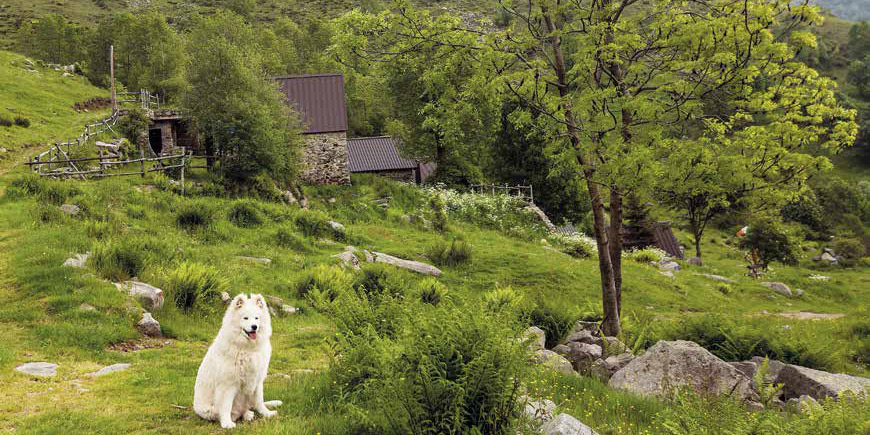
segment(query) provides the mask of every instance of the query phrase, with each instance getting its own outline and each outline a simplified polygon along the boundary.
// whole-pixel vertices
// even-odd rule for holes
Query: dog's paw
[[[243,417],[245,421],[252,421],[255,417],[255,415],[253,411],[251,410],[249,410],[244,413]]]
[[[234,429],[236,426],[237,425],[233,422],[231,421],[226,423],[222,422],[221,423],[221,427],[224,429]]]
[[[277,411],[269,410],[268,409],[261,413],[264,418],[270,418],[275,416],[278,414]]]

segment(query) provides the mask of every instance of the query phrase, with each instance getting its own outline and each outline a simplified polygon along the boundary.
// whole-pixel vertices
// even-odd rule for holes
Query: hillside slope
[[[824,8],[829,10],[835,15],[843,19],[854,21],[859,21],[870,20],[870,10],[865,0],[815,0],[815,3]]]
[[[90,85],[85,78],[77,75],[64,76],[63,72],[31,63],[23,56],[5,51],[0,51],[0,116],[21,117],[31,121],[28,127],[14,126],[6,127],[0,126],[0,146],[5,152],[0,151],[0,168],[7,167],[12,164],[12,160],[20,162],[38,146],[44,148],[47,143],[58,142],[77,137],[86,122],[104,118],[108,114],[108,110],[81,112],[75,110],[74,105],[96,97],[108,97],[108,91]]]

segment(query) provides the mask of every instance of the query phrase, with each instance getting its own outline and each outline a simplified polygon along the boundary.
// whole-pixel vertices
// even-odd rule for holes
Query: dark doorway
[[[159,156],[161,154],[163,146],[162,139],[162,133],[161,129],[149,129],[149,141],[151,148],[155,154]]]

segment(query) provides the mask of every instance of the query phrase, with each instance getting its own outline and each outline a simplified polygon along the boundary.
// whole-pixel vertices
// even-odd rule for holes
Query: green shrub
[[[370,299],[376,299],[384,295],[388,295],[393,298],[402,298],[412,286],[411,282],[412,278],[410,272],[382,263],[368,263],[363,266],[354,283],[354,288],[360,293],[365,295]]]
[[[220,272],[212,267],[197,263],[185,262],[176,268],[169,276],[169,290],[176,306],[185,311],[190,311],[197,307],[206,308],[213,302],[219,300],[224,284],[220,277]]]
[[[436,231],[443,232],[447,231],[448,227],[448,220],[447,209],[444,197],[439,194],[435,194],[430,197],[429,206],[432,213],[432,223],[433,227]]]
[[[14,120],[12,116],[8,114],[4,113],[0,113],[0,126],[5,127],[10,127],[14,124]]]
[[[145,244],[138,238],[125,238],[120,240],[99,243],[93,249],[88,261],[93,267],[99,276],[115,282],[126,280],[140,275],[145,267]]]
[[[861,258],[865,255],[865,246],[859,239],[839,238],[833,242],[832,247],[835,253],[848,261],[855,261]]]
[[[505,287],[500,287],[483,294],[483,302],[485,307],[492,312],[508,312],[513,311],[519,308],[522,302],[523,296],[509,286]]]
[[[541,301],[525,312],[523,317],[527,319],[527,323],[531,326],[536,326],[542,329],[546,334],[546,347],[551,348],[560,342],[572,329],[576,323],[579,317],[575,311],[563,305]]]
[[[771,262],[778,261],[784,264],[796,264],[798,260],[798,256],[800,251],[799,246],[789,233],[781,224],[770,218],[759,218],[750,222],[746,236],[740,241],[740,248],[755,251],[759,254],[763,264],[770,264]]]
[[[304,239],[296,234],[293,229],[286,227],[280,227],[276,230],[274,238],[275,242],[278,246],[291,249],[298,252],[305,252],[309,249],[308,245]]]
[[[24,128],[28,128],[31,124],[30,120],[27,118],[20,116],[16,116],[14,120],[14,124],[17,126]]]
[[[716,286],[716,290],[720,292],[722,294],[727,296],[727,295],[731,294],[733,290],[731,286],[729,284],[725,283],[717,283]]]
[[[119,230],[118,225],[116,221],[101,221],[88,219],[85,223],[85,231],[88,237],[91,238],[101,240],[111,237]]]
[[[35,209],[35,220],[44,224],[50,224],[62,222],[66,220],[66,214],[56,206],[45,204],[38,204]]]
[[[152,177],[152,182],[156,188],[162,191],[169,191],[171,188],[170,182],[170,178],[165,174],[161,172],[156,172]]]
[[[332,233],[332,229],[329,223],[328,217],[323,212],[308,210],[300,210],[295,217],[295,223],[297,227],[306,237],[329,237]]]
[[[826,231],[829,226],[824,217],[824,211],[817,198],[815,192],[809,190],[785,204],[781,211],[782,218],[786,221],[796,222],[805,225],[815,231]]]
[[[406,314],[414,320],[406,323],[403,334],[393,338],[378,334],[370,328],[363,334],[350,333],[340,328],[335,350],[342,355],[331,371],[335,383],[353,399],[367,420],[373,423],[372,433],[391,433],[515,434],[520,402],[521,386],[529,374],[525,345],[519,340],[513,326],[502,322],[501,317],[483,313],[475,306],[455,307],[448,304],[433,309],[416,311]]]
[[[565,241],[564,244],[563,252],[575,258],[579,258],[586,259],[595,257],[597,253],[595,245],[590,245],[587,241],[579,238],[573,238]]]
[[[213,209],[200,201],[196,201],[183,205],[176,215],[176,223],[178,227],[189,231],[198,229],[212,224],[213,220]]]
[[[249,200],[235,201],[229,211],[227,217],[232,223],[241,228],[253,228],[258,227],[263,224],[264,220],[263,215],[258,208],[255,202]]]
[[[426,256],[437,265],[442,266],[454,266],[466,263],[470,261],[472,256],[472,252],[471,245],[463,240],[454,239],[449,243],[444,240],[439,240],[435,243],[427,248]]]
[[[28,174],[17,178],[16,178],[11,181],[6,191],[5,195],[9,197],[18,198],[33,196],[35,196],[47,188],[48,180],[36,174]]]
[[[127,206],[126,211],[127,216],[133,219],[144,219],[146,215],[145,207],[139,205],[131,204]]]
[[[321,309],[324,302],[333,302],[339,295],[352,289],[354,285],[354,276],[339,267],[321,264],[304,271],[303,277],[298,281],[296,286],[298,295],[303,298],[313,299],[312,304]]]
[[[623,251],[623,257],[632,261],[643,264],[655,263],[661,261],[666,255],[663,251],[657,248],[648,247],[646,248],[628,251]]]
[[[419,293],[421,302],[435,306],[437,306],[448,297],[448,287],[433,277],[429,277],[419,282],[417,286],[417,290]]]

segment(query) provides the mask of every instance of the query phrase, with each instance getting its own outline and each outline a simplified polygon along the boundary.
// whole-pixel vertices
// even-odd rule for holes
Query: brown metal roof
[[[399,155],[395,141],[391,137],[385,136],[375,137],[354,138],[348,139],[347,143],[348,149],[348,164],[350,172],[367,172],[387,170],[410,169],[415,169],[419,166],[415,161],[403,158]]]
[[[342,74],[319,74],[315,75],[277,77],[273,79],[278,82],[280,90],[287,96],[288,100],[302,116],[305,134],[347,131],[347,118],[343,79]]]
[[[660,222],[653,225],[653,229],[656,246],[668,253],[672,257],[680,259],[684,258],[683,253],[680,249],[679,244],[668,223]]]

